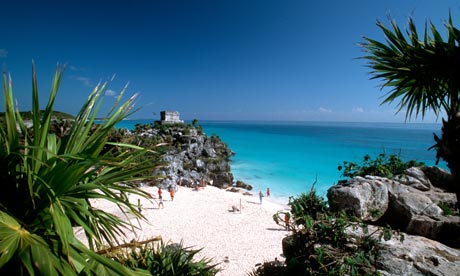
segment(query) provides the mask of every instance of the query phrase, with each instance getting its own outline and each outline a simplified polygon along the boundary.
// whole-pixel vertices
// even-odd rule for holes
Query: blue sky
[[[0,3],[1,17],[0,61],[3,70],[11,73],[15,95],[22,110],[31,110],[31,61],[36,63],[43,106],[47,97],[53,72],[57,63],[66,64],[67,68],[55,108],[75,115],[97,82],[115,78],[110,84],[105,103],[109,107],[125,84],[129,82],[128,95],[139,93],[140,97],[137,104],[140,110],[130,118],[157,118],[161,110],[178,110],[184,119],[213,120],[259,120],[404,122],[404,114],[395,115],[395,105],[380,106],[381,96],[386,92],[379,89],[379,80],[370,80],[364,60],[356,59],[364,54],[358,45],[365,36],[383,41],[383,35],[376,25],[376,20],[387,22],[388,16],[404,26],[411,15],[421,29],[427,18],[440,28],[447,18],[450,9],[455,22],[460,22],[460,3],[456,1],[423,0],[277,1],[266,0],[102,1],[8,1]],[[435,117],[429,114],[423,122],[433,122]]]

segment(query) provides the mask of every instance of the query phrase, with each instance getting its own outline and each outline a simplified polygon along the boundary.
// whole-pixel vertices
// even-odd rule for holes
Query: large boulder
[[[413,167],[408,169],[407,169],[403,175],[396,176],[395,179],[398,182],[404,185],[412,187],[421,191],[429,191],[432,187],[432,185],[430,181],[425,175],[424,171],[419,168],[421,167]]]
[[[399,235],[394,235],[388,241],[380,240],[378,245],[379,247],[378,257],[375,263],[377,270],[382,275],[459,275],[460,267],[460,251],[447,246],[438,242],[419,236],[404,234],[404,237],[402,242]],[[373,234],[376,238],[381,235],[381,231],[370,225],[368,231]],[[350,231],[352,235],[363,237],[369,235],[356,230]]]
[[[398,229],[412,234],[425,236],[450,245],[459,245],[458,235],[460,227],[460,218],[446,216],[440,206],[455,206],[457,201],[454,193],[445,192],[447,188],[451,187],[452,183],[443,184],[439,181],[450,181],[451,177],[444,171],[433,167],[418,167],[406,170],[406,174],[390,179],[372,176],[356,177],[343,181],[329,189],[327,195],[329,204],[332,210],[344,210],[353,215],[368,222],[377,221],[382,224],[388,224],[394,229]]]
[[[432,239],[437,240],[446,244],[456,247],[460,247],[460,235],[457,233],[460,233],[460,217],[456,216],[445,216],[431,217],[424,215],[414,215],[409,222],[405,229],[405,232],[422,236]]]
[[[291,235],[289,235],[282,239],[282,251],[287,263],[288,263],[295,257],[304,255],[305,249],[305,243],[304,241],[309,237],[306,237],[304,233],[299,232]]]
[[[241,188],[245,189],[249,191],[253,189],[253,187],[251,185],[244,182],[240,180],[237,180],[235,184],[235,187],[240,188]]]
[[[428,217],[433,218],[441,216],[443,212],[442,209],[432,202],[430,198],[420,193],[403,193],[401,194],[391,194],[389,204],[387,211],[385,215],[385,220],[391,224],[394,228],[407,230],[407,226],[409,225],[416,215],[420,215]],[[417,234],[422,234],[423,231],[419,233],[411,232]]]
[[[211,174],[213,173],[210,174],[210,178],[212,181],[212,185],[220,188],[224,188],[224,189],[229,187],[232,186],[233,182],[233,175],[230,173]]]
[[[359,176],[348,181],[332,187],[328,190],[327,195],[330,208],[334,211],[344,210],[351,214],[364,220],[373,221],[378,220],[388,207],[388,189],[385,184],[377,180],[370,180]]]

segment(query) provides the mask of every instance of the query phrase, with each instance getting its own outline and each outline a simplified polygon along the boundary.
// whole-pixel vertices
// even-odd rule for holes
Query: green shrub
[[[308,216],[314,219],[318,219],[322,215],[328,213],[328,209],[327,202],[321,197],[317,195],[313,185],[309,193],[303,193],[297,197],[290,197],[288,204],[290,206],[291,210],[292,217],[296,224],[305,226],[305,217]]]
[[[438,206],[443,210],[443,214],[446,216],[450,216],[454,215],[459,216],[459,211],[456,205],[454,204],[440,203]]]
[[[252,271],[249,275],[254,276],[321,275],[378,275],[376,267],[376,261],[378,254],[378,240],[382,238],[386,240],[390,239],[393,233],[390,228],[383,228],[379,237],[374,237],[374,233],[368,233],[368,226],[354,217],[350,217],[344,212],[334,213],[330,212],[325,201],[316,194],[313,187],[310,192],[289,200],[292,214],[292,224],[286,228],[292,232],[283,242],[283,252],[286,258],[284,263],[277,260],[264,263]],[[359,229],[365,234],[359,238],[350,236],[348,229]],[[284,221],[280,219],[286,211],[282,211],[274,215],[275,222],[282,226],[286,226]]]
[[[161,240],[160,243],[154,242],[140,244],[134,243],[131,247],[124,248],[108,253],[107,256],[128,267],[134,269],[144,269],[150,272],[154,276],[186,276],[190,275],[211,276],[219,272],[216,264],[212,264],[212,260],[204,258],[196,260],[197,255],[202,249],[196,250],[188,247],[184,247],[182,243],[178,244],[165,245]]]
[[[423,166],[425,163],[412,160],[406,162],[402,161],[396,154],[389,155],[383,154],[379,154],[374,160],[368,153],[363,157],[363,161],[361,163],[357,163],[348,161],[344,161],[343,164],[338,166],[338,170],[342,171],[342,176],[351,178],[357,176],[363,176],[370,175],[391,178],[397,175],[404,174],[405,170],[411,167],[419,166]]]

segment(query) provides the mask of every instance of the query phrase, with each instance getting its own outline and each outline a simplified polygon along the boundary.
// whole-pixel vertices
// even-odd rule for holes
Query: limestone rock
[[[390,196],[390,205],[389,203],[387,218],[388,216],[388,221],[392,222],[392,225],[397,227],[401,229],[405,229],[415,215],[421,215],[429,217],[436,217],[441,216],[443,212],[442,209],[432,202],[430,198],[422,194],[412,193],[403,193],[405,194],[393,195]]]
[[[388,206],[388,187],[379,181],[368,181],[367,179],[360,177],[356,177],[350,181],[330,188],[327,193],[328,201],[331,209],[336,211],[345,210],[349,213],[364,220],[375,221],[380,218],[381,215],[385,213]]]
[[[162,126],[158,128],[145,127],[141,129],[134,135],[149,137],[157,143],[168,143],[167,152],[161,157],[165,164],[163,167],[157,169],[154,173],[165,176],[155,184],[167,187],[177,185],[184,185],[192,187],[199,185],[204,181],[208,184],[212,184],[218,187],[230,187],[233,183],[233,176],[230,170],[230,158],[234,153],[216,136],[208,137],[196,128],[185,124],[179,125]]]
[[[204,157],[208,157],[213,158],[217,157],[216,151],[213,149],[215,148],[213,148],[208,145],[203,149],[202,154]]]
[[[439,205],[455,206],[457,199],[454,193],[444,192],[452,183],[443,184],[439,181],[450,181],[451,177],[444,171],[433,167],[418,167],[406,170],[405,175],[398,176],[391,180],[381,177],[370,176],[362,177],[356,177],[343,181],[329,189],[327,195],[329,204],[332,210],[345,210],[357,217],[367,221],[377,221],[383,224],[388,224],[394,229],[399,229],[406,232],[427,237],[451,245],[460,245],[458,237],[460,226],[460,218],[445,216]]]
[[[195,160],[195,165],[198,171],[200,171],[204,170],[204,169],[206,165],[202,160],[198,159]]]
[[[403,184],[411,186],[414,185],[420,187],[422,191],[426,191],[431,189],[432,187],[431,181],[426,177],[424,172],[421,167],[411,167],[406,170],[404,175],[399,177],[401,178],[405,177],[407,182],[406,183],[402,182],[404,181],[398,180]]]
[[[441,242],[447,243],[454,246],[460,246],[460,236],[457,234],[460,233],[460,217],[456,216],[441,216],[434,218],[423,215],[414,215],[407,226],[405,232],[412,234],[420,235],[431,239],[435,239]]]
[[[251,185],[244,182],[240,180],[237,180],[235,184],[235,187],[242,188],[248,190],[248,191],[252,190],[253,187]]]
[[[458,275],[460,270],[460,251],[449,247],[435,241],[420,236],[406,235],[405,233],[403,242],[399,241],[399,236],[393,236],[391,240],[379,242],[380,248],[377,263],[377,269],[384,275]],[[368,232],[373,232],[375,228],[371,227]]]
[[[457,198],[455,193],[450,193],[434,191],[430,191],[432,192],[426,194],[431,200],[439,206],[439,204],[443,204],[449,206],[455,206],[457,203]]]

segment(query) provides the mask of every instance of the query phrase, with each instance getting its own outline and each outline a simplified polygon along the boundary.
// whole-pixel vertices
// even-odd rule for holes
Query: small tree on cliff
[[[196,118],[192,120],[192,125],[195,127],[197,127],[198,123],[198,121]]]
[[[414,115],[424,117],[427,111],[432,110],[436,116],[444,116],[441,136],[434,135],[435,144],[432,148],[436,149],[437,163],[441,159],[445,160],[454,178],[458,202],[460,199],[460,101],[460,30],[453,26],[451,15],[444,25],[448,33],[445,41],[432,22],[429,22],[430,31],[426,23],[423,37],[419,38],[414,21],[410,17],[407,30],[404,34],[394,21],[390,22],[391,28],[386,27],[378,20],[377,25],[383,32],[385,36],[385,43],[365,37],[362,46],[368,54],[362,58],[369,60],[367,65],[371,68],[372,79],[383,79],[382,88],[387,87],[392,88],[385,96],[382,104],[399,100],[399,111],[406,110],[406,120]]]

